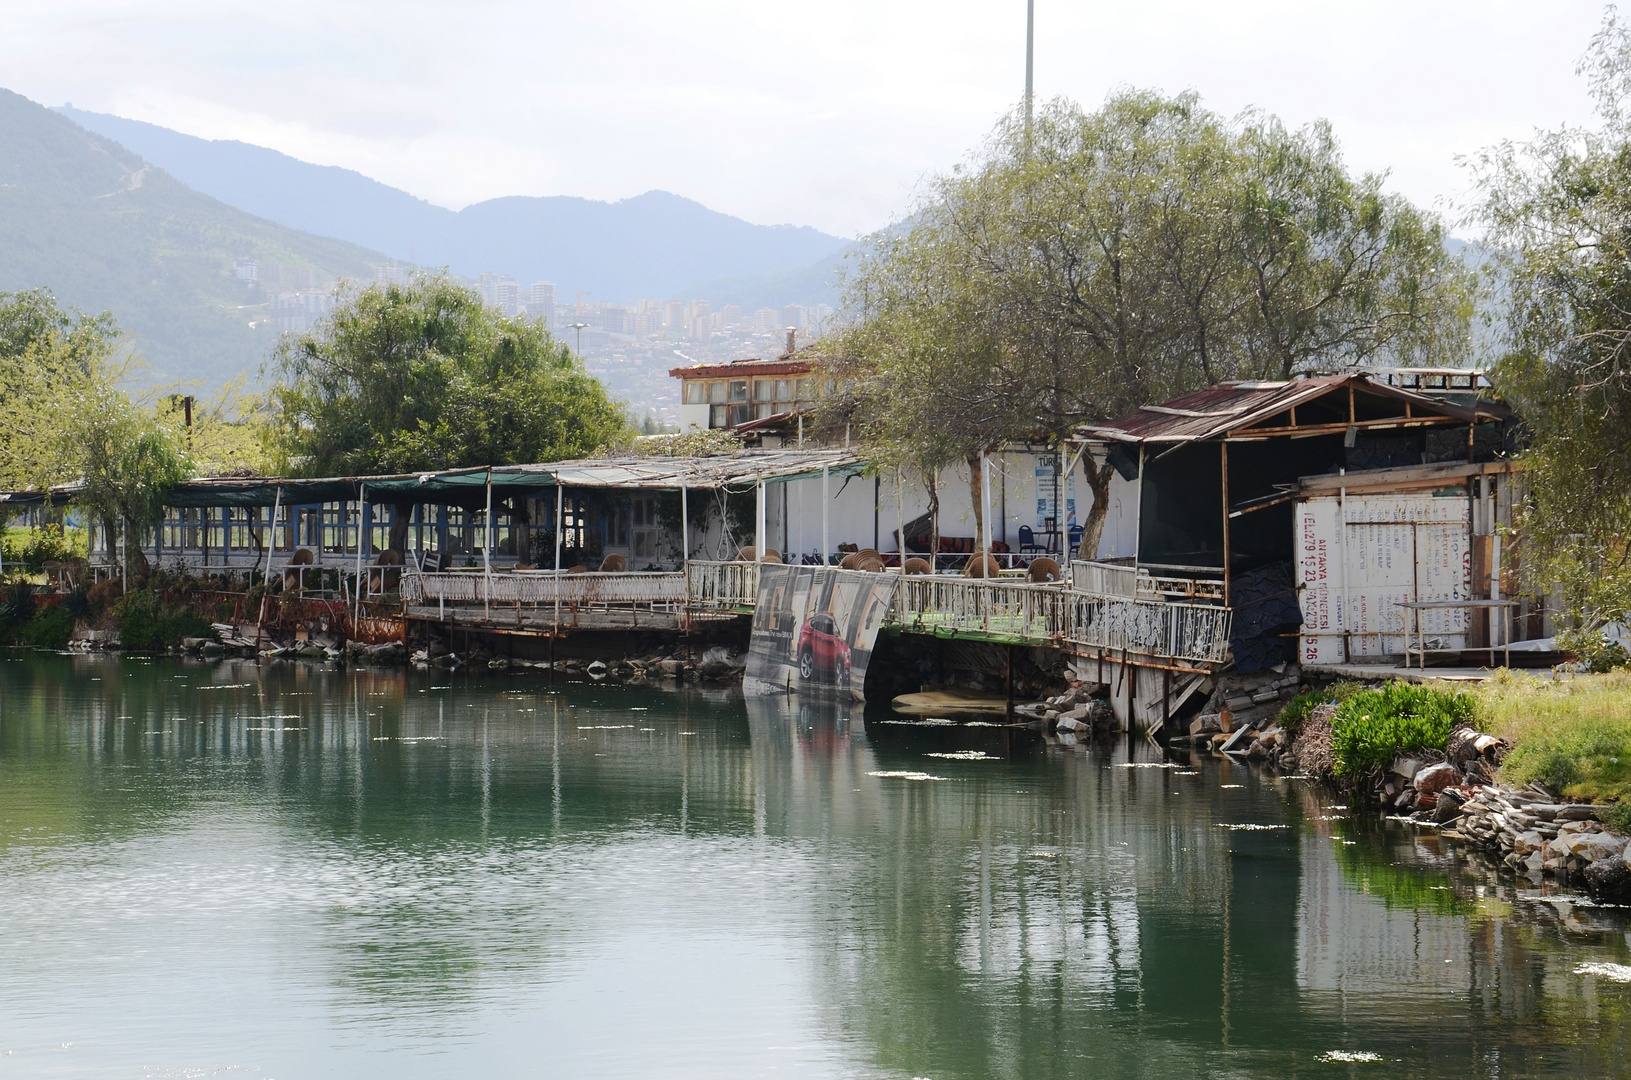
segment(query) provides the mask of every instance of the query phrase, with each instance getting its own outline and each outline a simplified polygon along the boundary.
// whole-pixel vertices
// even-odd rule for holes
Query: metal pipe
[[[266,566],[263,576],[263,580],[269,577],[273,551],[275,547],[275,536],[281,497],[281,485],[275,488],[274,505],[268,535]]]
[[[757,481],[756,488],[755,562],[764,562],[767,529],[766,518],[766,484],[762,478]]]
[[[552,643],[555,636],[558,636],[560,617],[560,593],[562,548],[564,521],[564,488],[557,480],[557,511],[555,527],[554,576],[554,624],[552,630]]]
[[[990,488],[990,462],[983,450],[980,456],[981,490],[982,550],[987,558],[991,558],[991,528],[990,513],[991,509]]]
[[[904,579],[905,574],[907,557],[904,530],[904,522],[901,483],[901,470],[897,466],[896,475],[896,488],[897,518],[899,558],[899,572]],[[937,552],[931,551],[931,568],[937,567]]]
[[[1349,624],[1350,602],[1346,539],[1348,529],[1346,506],[1346,488],[1345,484],[1339,488],[1339,552],[1342,564],[1342,609],[1340,623],[1345,663],[1350,660]],[[1345,477],[1345,468],[1341,468],[1338,474]]]
[[[484,617],[490,621],[491,575],[491,566],[490,557],[493,540],[492,501],[492,471],[490,467],[487,472],[484,550]]]
[[[359,484],[358,534],[356,540],[356,590],[354,600],[354,629],[357,620],[360,616],[360,604],[363,582],[361,575],[362,571],[362,556],[365,538],[366,484]]]
[[[829,534],[830,486],[829,466],[824,464],[822,470],[822,565],[827,565],[831,552]]]
[[[687,489],[683,484],[680,489],[681,497],[681,520],[682,562],[682,572],[687,572],[689,560],[688,494]]]

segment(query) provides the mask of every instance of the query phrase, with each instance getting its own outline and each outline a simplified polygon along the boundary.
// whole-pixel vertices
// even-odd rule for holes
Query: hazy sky
[[[327,0],[96,0],[27,4],[0,4],[0,84],[34,99],[142,119],[205,137],[242,139],[320,163],[346,166],[450,208],[505,194],[572,194],[610,200],[661,187],[757,222],[809,224],[846,236],[877,227],[903,212],[922,178],[963,158],[1022,93],[1025,0],[826,0],[628,0],[428,3]],[[1590,107],[1574,65],[1602,16],[1603,4],[1578,0],[1396,0],[1375,3],[1037,0],[1037,94],[1095,104],[1117,85],[1199,91],[1207,104],[1228,114],[1255,105],[1296,124],[1329,117],[1354,168],[1391,170],[1393,187],[1426,206],[1465,193],[1455,156],[1503,138],[1525,138],[1535,127],[1587,121]]]

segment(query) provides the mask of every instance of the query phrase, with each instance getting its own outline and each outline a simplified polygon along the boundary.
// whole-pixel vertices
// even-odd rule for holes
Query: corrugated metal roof
[[[1176,443],[1220,438],[1294,407],[1352,385],[1359,393],[1411,403],[1413,415],[1434,416],[1461,423],[1499,419],[1495,412],[1465,408],[1431,397],[1374,381],[1360,373],[1278,381],[1248,381],[1219,384],[1161,404],[1142,406],[1139,410],[1104,424],[1084,426],[1076,430],[1079,437],[1093,442]]]
[[[678,367],[669,370],[670,376],[682,379],[710,378],[723,379],[753,376],[794,375],[806,374],[813,370],[813,362],[782,357],[774,360],[748,359],[734,361],[724,364],[704,364],[691,367]]]

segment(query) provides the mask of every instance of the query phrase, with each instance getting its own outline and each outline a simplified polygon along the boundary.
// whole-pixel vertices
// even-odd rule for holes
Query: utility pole
[[[581,333],[582,329],[590,325],[582,321],[569,324],[569,328],[575,329],[576,333],[577,347],[576,351],[578,356],[582,357],[581,342]]]
[[[1034,42],[1034,8],[1035,0],[1027,0],[1026,54],[1024,107],[1025,113],[1025,128],[1028,136],[1031,128],[1033,108]]]

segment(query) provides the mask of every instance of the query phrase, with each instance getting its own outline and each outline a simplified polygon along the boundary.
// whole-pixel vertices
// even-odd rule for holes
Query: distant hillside
[[[160,381],[201,378],[213,384],[259,366],[277,337],[269,324],[252,327],[270,313],[261,289],[234,279],[234,260],[243,257],[280,265],[287,278],[306,268],[318,282],[345,276],[368,278],[383,256],[348,243],[309,235],[265,221],[193,191],[134,153],[17,94],[0,89],[0,292],[48,286],[62,302],[91,312],[111,310],[123,327],[137,336]]]
[[[350,241],[423,266],[445,266],[470,278],[487,271],[511,274],[521,283],[550,279],[562,290],[583,289],[596,299],[625,302],[641,298],[687,298],[695,284],[732,278],[792,275],[847,246],[844,240],[807,227],[755,225],[666,192],[654,191],[612,203],[572,197],[506,197],[475,204],[455,213],[346,169],[309,164],[284,154],[240,142],[206,140],[142,122],[65,107],[59,111],[88,129],[118,141],[189,185],[228,204],[287,226]]]
[[[735,304],[747,312],[766,307],[778,308],[789,304],[814,305],[824,303],[836,309],[841,299],[840,275],[850,248],[846,247],[813,264],[793,272],[738,276],[695,285],[683,291],[682,295],[706,298],[716,305]]]

